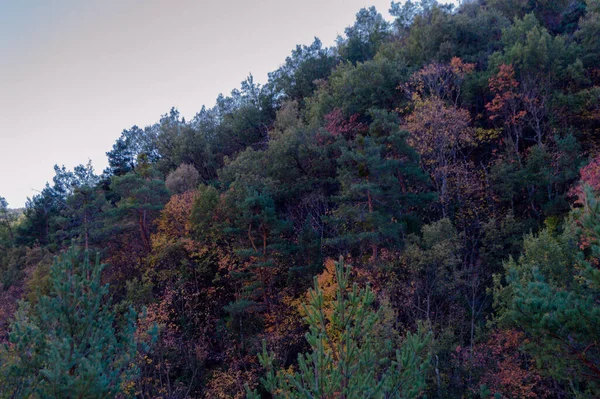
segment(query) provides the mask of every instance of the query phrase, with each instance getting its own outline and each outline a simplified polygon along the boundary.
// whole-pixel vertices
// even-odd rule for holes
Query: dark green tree
[[[390,27],[388,23],[376,9],[374,6],[361,9],[356,15],[356,20],[353,26],[345,28],[345,38],[338,37],[338,51],[342,59],[349,61],[354,64],[372,59],[375,55],[379,47],[390,35]]]
[[[262,298],[262,302],[268,306],[270,299],[274,294],[273,289],[278,275],[289,265],[289,256],[295,252],[296,244],[289,238],[292,232],[290,222],[278,216],[273,199],[267,192],[251,187],[236,186],[234,190],[230,190],[226,199],[230,223],[226,230],[235,237],[237,242],[235,253],[249,265],[249,270],[239,276],[245,280],[243,297],[255,299]]]
[[[600,43],[593,38],[600,36],[600,1],[596,0],[587,0],[587,11],[584,17],[579,22],[579,28],[575,33],[575,37],[580,44],[583,50],[581,54],[582,60],[587,67],[592,67],[599,64],[600,58]]]
[[[287,100],[297,100],[301,102],[312,94],[316,87],[315,81],[327,78],[335,66],[337,60],[333,53],[332,49],[324,48],[321,41],[317,37],[310,46],[302,46],[298,45],[286,59],[284,64],[275,71],[269,74],[269,83],[274,86],[276,95],[281,96]]]
[[[119,199],[115,208],[110,211],[111,216],[120,220],[119,226],[126,228],[138,228],[140,240],[148,252],[151,248],[150,235],[152,228],[152,222],[169,198],[169,194],[159,173],[147,162],[146,158],[142,155],[135,170],[122,176],[116,176],[112,178],[111,188]]]
[[[102,212],[107,203],[103,193],[99,186],[100,177],[96,175],[90,161],[85,165],[79,165],[69,172],[64,166],[61,168],[55,167],[56,175],[54,179],[55,191],[60,193],[59,199],[61,206],[60,214],[56,218],[57,229],[53,237],[56,242],[65,245],[79,245],[89,250],[90,245],[98,244],[102,239],[101,228],[103,223]]]
[[[134,126],[129,129],[123,130],[120,137],[113,146],[112,150],[106,153],[109,165],[105,172],[109,177],[113,175],[119,176],[127,173],[133,170],[136,166],[139,155],[145,154],[148,159],[153,162],[159,159],[160,155],[156,146],[156,131],[149,127],[142,129],[137,126]]]
[[[17,216],[16,212],[12,212],[8,207],[8,203],[5,198],[0,196],[0,225],[7,234],[10,241],[14,241],[14,223],[16,222]]]
[[[550,225],[538,235],[527,236],[524,243],[524,254],[517,260],[510,260],[505,266],[505,284],[501,282],[500,275],[496,277],[495,299],[499,310],[500,322],[522,329],[530,336],[530,341],[524,345],[524,350],[535,358],[544,373],[561,382],[570,389],[586,397],[596,397],[600,392],[600,349],[597,344],[600,337],[600,307],[597,302],[600,295],[600,273],[597,267],[600,251],[598,240],[600,236],[600,203],[589,191],[584,209],[576,209],[561,231]],[[583,229],[578,228],[574,220],[579,220]]]
[[[406,132],[399,130],[396,117],[384,111],[372,111],[373,121],[368,132],[364,131],[341,147],[342,151],[338,161],[338,180],[341,186],[339,195],[336,199],[338,204],[330,220],[337,229],[337,234],[329,240],[329,244],[344,250],[359,249],[362,254],[369,252],[373,259],[378,259],[378,248],[396,246],[400,244],[406,232],[406,224],[411,218],[411,211],[426,202],[428,196],[419,193],[413,189],[426,179],[418,167],[416,154],[406,143]]]
[[[420,66],[429,61],[434,60],[447,62],[456,54],[452,47],[451,22],[453,4],[440,4],[436,1],[426,0],[420,2],[420,9],[412,19],[412,23],[406,41],[407,58],[414,65]]]
[[[41,297],[35,306],[23,301],[11,327],[9,351],[6,360],[10,363],[4,367],[6,387],[4,393],[7,397],[30,398],[100,398],[113,397],[125,391],[126,385],[135,375],[135,368],[131,365],[136,355],[136,342],[134,336],[136,315],[131,309],[126,316],[119,331],[114,327],[118,324],[108,296],[108,286],[102,284],[102,268],[97,258],[94,264],[90,263],[87,253],[82,254],[71,248],[67,253],[57,258],[50,270],[51,287],[49,294]]]

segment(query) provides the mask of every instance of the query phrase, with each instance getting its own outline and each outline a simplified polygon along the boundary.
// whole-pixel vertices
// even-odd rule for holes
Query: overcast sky
[[[297,44],[310,44],[317,35],[325,45],[333,44],[335,37],[354,21],[354,15],[362,7],[373,5],[388,19],[389,0],[234,0],[0,0],[0,196],[4,196],[12,207],[20,207],[53,177],[53,164],[59,164],[71,168],[90,159],[99,174],[107,165],[106,154],[123,129],[134,125],[145,126],[155,122],[174,105],[186,119],[193,117],[203,105],[212,106],[219,93],[227,94],[251,73],[259,83],[265,83],[269,72],[277,68]]]

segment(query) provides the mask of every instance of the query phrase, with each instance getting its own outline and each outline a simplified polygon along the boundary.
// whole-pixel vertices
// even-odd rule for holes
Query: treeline
[[[5,200],[0,203],[0,335],[5,347],[0,353],[0,397],[86,397],[205,398],[279,397],[364,398],[417,397],[590,398],[600,396],[600,152],[600,0],[472,0],[457,7],[424,0],[390,4],[394,22],[387,22],[373,7],[358,11],[355,23],[328,49],[317,39],[309,46],[297,46],[263,86],[250,78],[187,121],[174,108],[152,126],[126,128],[107,154],[109,167],[99,176],[89,163],[70,170],[56,166],[54,181],[28,201],[22,216],[9,211]]]

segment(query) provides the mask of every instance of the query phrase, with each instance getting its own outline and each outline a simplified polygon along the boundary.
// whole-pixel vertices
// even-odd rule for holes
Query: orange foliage
[[[173,195],[162,211],[159,219],[157,223],[159,234],[162,234],[172,238],[178,238],[187,236],[190,232],[190,223],[189,221],[192,209],[197,193],[192,191],[189,191],[182,194]]]
[[[323,295],[324,303],[323,307],[326,316],[330,316],[333,310],[333,302],[335,299],[338,286],[336,279],[335,263],[333,259],[329,258],[325,261],[323,272],[317,276],[317,283]],[[310,301],[313,290],[307,292],[305,302],[307,303]],[[301,312],[301,314],[305,314],[301,303],[299,303],[298,308]]]
[[[461,159],[460,151],[474,142],[474,129],[470,126],[471,119],[468,111],[453,106],[449,106],[441,99],[437,97],[432,97],[425,100],[416,100],[414,112],[407,117],[403,128],[410,132],[408,142],[421,156],[421,164],[424,170],[430,175],[440,197],[440,202],[445,205],[448,201],[451,188],[448,181]]]
[[[470,126],[471,119],[468,111],[459,108],[448,106],[439,98],[433,97],[426,100],[416,102],[414,112],[407,117],[404,127],[410,132],[409,144],[415,148],[422,156],[426,157],[428,163],[437,163],[441,166],[446,165],[449,157],[454,157],[458,149],[473,141],[473,132]]]
[[[456,347],[455,359],[460,359],[474,371],[481,372],[480,383],[488,387],[492,396],[496,393],[501,393],[504,398],[544,398],[550,396],[543,379],[534,365],[532,360],[524,355],[519,349],[527,340],[522,332],[515,330],[496,330],[486,342],[476,345],[471,352],[470,348]]]
[[[240,370],[230,370],[226,371],[217,370],[213,373],[212,377],[208,383],[206,392],[204,397],[207,399],[241,399],[246,397],[244,384],[248,385],[250,389],[256,388],[258,384],[258,377],[256,373],[252,371]]]
[[[264,322],[265,328],[263,336],[267,343],[270,352],[274,353],[284,364],[305,342],[304,336],[306,329],[299,310],[301,307],[301,299],[295,298],[290,295],[284,294],[279,300],[271,305],[269,310],[264,316]]]
[[[499,71],[495,76],[490,77],[489,82],[489,86],[491,91],[495,96],[492,101],[485,105],[486,109],[490,112],[489,120],[494,120],[504,115],[507,124],[514,125],[520,123],[527,113],[520,107],[522,98],[521,94],[518,91],[519,83],[515,77],[515,72],[513,66],[504,64],[500,66]]]

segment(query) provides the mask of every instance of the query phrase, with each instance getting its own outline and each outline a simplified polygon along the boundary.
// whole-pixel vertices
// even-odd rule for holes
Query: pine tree
[[[525,351],[535,358],[544,373],[565,384],[582,397],[597,397],[600,393],[600,351],[598,347],[600,336],[600,307],[598,301],[600,297],[600,272],[597,265],[600,258],[600,203],[589,190],[586,196],[584,208],[574,210],[571,215],[583,229],[579,229],[574,222],[566,224],[564,231],[559,233],[548,227],[538,235],[525,237],[524,253],[518,261],[512,260],[506,264],[506,286],[502,286],[497,277],[495,296],[500,309],[500,321],[524,330],[530,336],[530,343],[524,346]]]
[[[382,320],[381,308],[374,310],[375,295],[370,288],[359,289],[357,284],[349,285],[351,268],[343,265],[343,258],[334,266],[337,285],[336,295],[331,307],[326,305],[323,292],[315,278],[315,288],[310,293],[308,306],[304,307],[309,328],[306,338],[311,348],[310,352],[298,355],[298,369],[293,371],[275,369],[273,355],[268,354],[265,343],[259,359],[268,372],[262,382],[265,388],[276,398],[399,398],[417,398],[425,387],[425,377],[430,358],[428,352],[430,336],[421,329],[415,334],[408,333],[401,348],[394,353],[390,340],[381,339],[376,332]],[[249,397],[258,397],[258,392],[249,393]]]
[[[139,230],[140,241],[148,252],[152,249],[150,238],[152,227],[152,221],[168,200],[169,194],[160,175],[149,162],[147,156],[143,155],[138,158],[138,163],[134,171],[121,176],[112,176],[111,190],[120,197],[116,207],[108,214],[116,219],[114,224],[120,227],[127,227]]]
[[[329,244],[340,250],[358,248],[362,255],[370,252],[372,259],[377,260],[380,247],[391,247],[400,243],[406,232],[412,209],[427,202],[427,196],[414,192],[415,185],[425,180],[425,176],[419,171],[416,153],[406,144],[406,132],[399,130],[397,121],[394,116],[383,111],[371,110],[373,121],[370,126],[368,134],[359,134],[343,148],[338,163],[338,178],[341,188],[338,198],[339,206],[334,210],[331,220],[337,229],[337,236],[328,240]]]
[[[230,227],[226,227],[225,231],[234,235],[238,240],[239,245],[235,253],[250,266],[246,273],[238,275],[247,281],[247,291],[255,298],[261,295],[265,305],[272,294],[274,278],[282,269],[289,257],[295,252],[296,246],[289,238],[291,231],[291,226],[290,222],[278,216],[273,198],[269,193],[250,187],[241,186],[229,191],[229,195],[226,200],[231,222]]]
[[[14,239],[13,225],[17,219],[17,215],[16,212],[12,212],[8,207],[8,203],[4,197],[0,196],[0,233],[4,234],[4,229],[8,236],[6,241],[13,241]],[[0,238],[2,237],[0,234]]]
[[[130,365],[136,354],[136,342],[134,338],[136,314],[131,310],[126,315],[122,332],[118,333],[115,328],[115,315],[107,298],[108,286],[101,283],[102,266],[97,259],[94,264],[90,263],[87,252],[82,255],[76,249],[70,249],[66,254],[56,259],[50,270],[51,288],[49,295],[40,297],[35,305],[23,301],[11,326],[8,359],[10,363],[3,368],[4,378],[9,384],[4,393],[9,397],[15,398],[100,398],[113,397],[123,391],[125,382],[134,375],[134,368]]]

